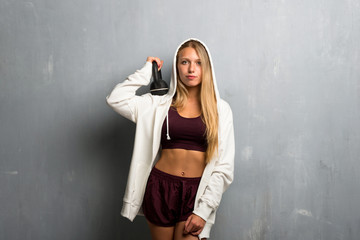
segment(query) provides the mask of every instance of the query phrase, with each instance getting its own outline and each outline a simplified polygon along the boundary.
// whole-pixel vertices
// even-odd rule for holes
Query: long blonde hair
[[[202,119],[206,126],[206,133],[205,131],[208,146],[205,155],[205,160],[208,164],[218,148],[218,118],[217,103],[214,86],[211,66],[209,57],[207,52],[204,46],[199,42],[195,40],[190,40],[181,45],[177,53],[176,60],[176,67],[177,65],[180,51],[185,48],[188,47],[194,48],[200,58],[202,71],[202,77],[200,93],[200,97],[202,116],[201,114]],[[177,67],[177,85],[176,92],[173,99],[173,106],[177,108],[181,108],[185,105],[188,96],[188,92],[185,86],[180,79],[178,69]]]

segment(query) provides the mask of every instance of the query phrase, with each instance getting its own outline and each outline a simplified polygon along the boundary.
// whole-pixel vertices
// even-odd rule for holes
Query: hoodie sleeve
[[[222,116],[219,120],[219,148],[218,157],[211,160],[215,161],[213,170],[208,183],[203,194],[199,199],[199,203],[198,207],[192,212],[207,221],[211,214],[215,212],[219,205],[223,194],[232,182],[233,180],[234,165],[235,147],[234,136],[233,121],[232,112],[229,105],[226,103],[227,106],[222,106],[221,108],[226,110]]]
[[[134,122],[138,121],[136,120],[137,112],[139,103],[145,99],[145,96],[137,96],[136,92],[141,86],[145,86],[149,84],[152,73],[152,65],[150,62],[146,62],[144,66],[139,70],[138,70],[133,74],[129,76],[124,82],[117,84],[110,94],[106,98],[108,105],[115,111],[126,118]]]

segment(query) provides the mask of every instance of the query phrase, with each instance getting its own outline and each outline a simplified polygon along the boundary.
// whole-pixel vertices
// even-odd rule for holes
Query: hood
[[[171,98],[175,95],[177,83],[176,78],[177,80],[176,61],[176,57],[180,47],[186,42],[190,40],[194,40],[200,42],[205,48],[208,54],[211,67],[213,82],[215,90],[216,99],[218,100],[220,99],[218,90],[216,82],[216,80],[213,63],[212,58],[210,52],[208,48],[203,42],[198,39],[194,38],[190,38],[185,40],[177,47],[177,48],[174,55],[172,68],[172,72],[171,77],[169,90],[167,94],[168,97],[165,99]]]

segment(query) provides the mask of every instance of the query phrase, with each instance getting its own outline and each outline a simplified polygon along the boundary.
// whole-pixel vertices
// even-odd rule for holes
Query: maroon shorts
[[[184,221],[193,213],[195,198],[201,177],[191,178],[177,176],[166,173],[159,170],[154,167],[151,172],[148,180],[144,197],[142,208],[143,208],[143,212],[147,220],[156,225],[165,227],[174,226],[177,222]]]

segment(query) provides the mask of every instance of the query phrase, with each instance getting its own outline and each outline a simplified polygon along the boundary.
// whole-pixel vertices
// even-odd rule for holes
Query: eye
[[[186,60],[182,60],[184,61],[180,61],[182,62],[180,63],[184,65],[188,63],[187,62]]]
[[[199,61],[196,63],[199,65],[201,65],[201,62]]]

